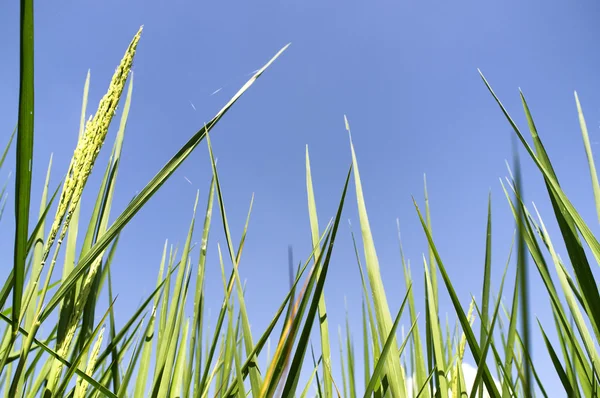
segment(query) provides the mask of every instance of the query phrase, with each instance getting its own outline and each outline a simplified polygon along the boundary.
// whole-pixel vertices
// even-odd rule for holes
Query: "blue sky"
[[[309,255],[310,240],[304,173],[304,146],[309,145],[319,215],[322,229],[334,214],[350,160],[350,150],[342,115],[349,115],[370,218],[391,310],[397,310],[404,293],[396,232],[396,218],[400,218],[404,248],[411,261],[417,297],[423,297],[421,255],[427,248],[410,195],[423,204],[423,174],[427,174],[434,233],[438,247],[465,306],[471,293],[479,298],[483,268],[487,193],[492,192],[494,221],[494,285],[496,289],[507,257],[514,224],[498,180],[507,175],[504,159],[511,159],[511,129],[477,74],[480,68],[519,124],[526,129],[517,89],[524,90],[541,135],[558,172],[562,186],[595,232],[598,228],[573,95],[577,89],[584,108],[592,142],[599,141],[600,98],[598,94],[600,58],[597,51],[599,5],[592,1],[570,2],[529,1],[428,3],[379,1],[359,2],[313,1],[206,3],[183,1],[36,2],[36,129],[33,202],[36,209],[49,155],[54,152],[53,181],[55,185],[66,170],[77,136],[82,88],[88,68],[92,73],[88,113],[92,113],[129,41],[142,23],[145,27],[134,65],[134,90],[112,219],[196,130],[218,110],[255,70],[289,41],[293,44],[214,129],[213,140],[234,239],[239,239],[252,193],[256,198],[240,272],[247,281],[247,301],[255,335],[259,335],[287,290],[287,246],[293,245],[296,262]],[[201,196],[199,211],[204,212],[210,175],[206,144],[202,144],[123,232],[113,271],[114,290],[119,294],[119,319],[125,319],[154,285],[164,240],[183,245],[197,188]],[[325,290],[332,332],[344,322],[344,295],[348,303],[357,351],[360,338],[360,281],[348,229],[343,223]],[[16,122],[18,91],[18,5],[4,3],[0,17],[0,47],[5,55],[0,65],[0,128],[5,142]],[[208,298],[213,320],[223,297],[215,244],[224,240],[215,216],[207,275]],[[530,159],[523,157],[527,200],[534,201],[548,221],[552,216],[543,184]],[[534,311],[545,325],[553,325],[537,272],[532,269]],[[9,259],[12,246],[12,211],[7,211],[0,234],[0,252]],[[81,217],[87,218],[101,172],[92,175]],[[353,185],[343,217],[358,225]],[[550,386],[559,386],[550,368],[541,363],[540,372]],[[441,312],[453,312],[443,288]],[[103,170],[110,148],[110,142],[98,160]],[[535,355],[546,361],[544,348],[536,343]],[[115,138],[116,122],[109,136]]]

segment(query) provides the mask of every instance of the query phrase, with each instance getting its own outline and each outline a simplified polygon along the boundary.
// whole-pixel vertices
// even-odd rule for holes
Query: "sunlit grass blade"
[[[164,333],[159,340],[157,350],[158,355],[156,365],[153,386],[153,396],[164,396],[168,391],[171,375],[171,371],[174,365],[177,342],[181,331],[178,325],[181,324],[183,316],[183,306],[186,300],[186,296],[188,279],[188,266],[183,266],[188,263],[189,254],[195,223],[196,212],[199,196],[197,192],[193,209],[192,217],[185,242],[181,260],[181,264],[175,282],[175,287],[169,308]],[[166,305],[167,297],[164,298],[163,305]]]
[[[379,335],[377,331],[377,326],[369,298],[370,296],[362,267],[354,233],[350,223],[352,241],[355,255],[363,289],[363,299],[367,308],[369,328],[370,326],[371,337],[370,341],[373,353],[373,359],[375,363],[378,359],[381,351],[379,339]],[[370,371],[368,377],[364,384],[367,385],[370,375]]]
[[[504,283],[508,267],[507,263],[501,281],[498,293],[498,297],[489,326],[487,324],[481,326],[485,329],[485,338],[482,342],[481,347],[481,361],[485,362],[487,359],[487,354],[494,340],[493,334],[498,316],[501,303],[501,298],[503,293]],[[483,396],[484,387],[482,381],[483,371],[483,367],[479,366],[476,373],[472,387],[470,398],[475,398],[477,394],[476,393],[478,390],[480,392],[479,396]],[[478,313],[480,314],[480,318],[483,317],[478,307]],[[472,303],[475,303],[474,298]]]
[[[412,284],[408,288],[395,320],[385,341],[381,354],[376,363],[372,374],[368,384],[365,387],[365,392],[363,396],[366,398],[371,397],[380,379],[383,378],[389,355],[401,355],[403,348],[409,339],[416,322],[414,322],[407,336],[400,349],[396,349],[395,339],[396,331],[398,326],[406,303],[408,299],[408,294],[412,288]]]
[[[349,135],[353,163],[355,188],[356,188],[356,197],[358,209],[368,278],[370,283],[378,326],[378,330],[381,341],[385,341],[392,326],[392,320],[380,271],[379,263],[370,226],[366,208],[357,160],[351,136],[350,128],[346,116],[345,118],[346,128]],[[401,371],[400,359],[394,356],[389,356],[386,367],[391,390],[393,396],[401,397],[405,395],[405,381]],[[393,343],[396,350],[398,347],[396,337],[393,335]]]
[[[198,262],[194,302],[194,309],[190,342],[189,362],[184,374],[184,393],[188,395],[191,387],[193,395],[198,393],[199,389],[202,361],[202,346],[204,307],[204,283],[206,258],[209,234],[211,223],[215,189],[214,182],[214,178],[211,178],[208,200],[204,221],[202,237]],[[192,380],[192,371],[193,373],[193,387],[191,386]]]
[[[578,116],[582,133],[583,140],[589,168],[596,208],[597,215],[600,222],[600,185],[598,181],[598,178],[592,150],[591,146],[587,127],[579,99],[576,91],[574,94],[577,108]]]
[[[449,385],[447,377],[444,371],[446,368],[441,330],[439,322],[437,309],[435,304],[436,300],[434,296],[433,288],[431,280],[431,274],[425,257],[423,257],[426,285],[426,293],[428,297],[427,304],[427,310],[429,314],[429,318],[428,327],[431,331],[431,335],[434,359],[434,367],[439,370],[434,375],[435,384],[437,389],[437,395],[441,398],[448,398],[448,393]]]
[[[414,382],[419,386],[423,385],[427,376],[425,362],[420,334],[418,324],[415,323],[417,317],[415,306],[414,292],[412,288],[408,294],[409,296],[409,311],[411,322],[415,324],[415,330],[412,336],[414,362],[414,367],[413,371],[414,375]],[[405,282],[405,286],[408,288],[412,283],[410,271],[406,262],[405,259],[400,230],[400,224],[398,218],[396,221],[399,247]],[[430,394],[429,388],[422,391],[422,398],[429,398]]]
[[[323,396],[322,389],[323,391],[322,385],[320,381],[318,370],[318,366],[320,362],[321,364],[322,357],[319,357],[319,361],[317,362],[315,357],[314,348],[311,342],[311,354],[314,368],[316,369],[315,372],[316,387],[317,391],[317,396],[318,398],[322,398]]]
[[[263,334],[256,344],[251,354],[250,358],[247,359],[242,367],[243,376],[246,377],[251,357],[259,354],[264,346],[280,318],[288,302],[293,300],[293,294],[301,278],[308,266],[314,254],[314,248],[313,251],[302,267],[301,267],[296,276],[294,283],[288,292],[276,313]],[[231,397],[235,395],[237,390],[235,384],[229,387],[226,394],[227,397]],[[321,242],[325,241],[329,238],[330,229],[328,224],[328,226],[321,237]],[[286,335],[290,326],[294,320],[294,318],[289,319],[285,319],[286,324],[283,335]],[[271,365],[276,363],[276,359],[275,357],[270,361]],[[280,344],[283,344],[283,338],[280,339]]]
[[[322,360],[322,357],[319,357],[319,360],[314,364],[314,368],[300,396],[300,398],[304,398],[306,397],[315,377],[318,377],[318,372],[319,366]],[[316,396],[321,397],[320,393]]]
[[[206,137],[216,189],[218,201],[221,213],[223,226],[229,252],[230,258],[233,264],[233,269],[240,312],[246,353],[250,354],[254,346],[249,320],[248,318],[244,296],[238,269],[241,255],[244,244],[253,203],[253,197],[251,202],[238,251],[235,254],[234,250],[227,218],[223,196],[209,134]],[[257,358],[249,357],[253,362],[250,364],[249,371],[251,385],[253,394],[258,394],[261,388],[262,381],[261,381]]]
[[[332,387],[331,374],[328,372],[331,365],[331,349],[329,339],[329,333],[328,320],[325,300],[324,295],[320,298],[318,309],[319,322],[321,342],[321,351],[324,365],[323,368],[323,377],[324,397],[329,398],[332,396]],[[308,209],[311,231],[312,243],[315,248],[315,258],[318,258],[320,254],[318,246],[319,232],[318,218],[314,193],[308,146],[306,148],[306,178],[308,205]]]
[[[472,354],[477,365],[484,367],[483,379],[491,398],[498,398],[500,395],[494,383],[493,378],[487,364],[481,362],[481,355],[480,348],[477,342],[471,327],[462,307],[439,254],[416,202],[414,202],[421,224],[434,253],[439,269],[462,327],[464,332]]]
[[[44,242],[45,213],[48,209],[47,197],[53,157],[50,156],[49,164],[47,170],[44,186],[42,193],[39,216],[39,228],[36,233],[33,251],[32,269],[30,275],[36,275],[40,272],[42,253]],[[31,329],[34,318],[34,312],[37,307],[38,302],[37,301],[38,296],[34,296],[29,299],[29,303],[26,303],[26,310],[24,324],[24,328],[27,330]],[[37,288],[31,277],[30,277],[26,293],[26,297],[31,294],[31,290]]]
[[[594,344],[594,340],[598,341],[599,335],[596,330],[595,340],[592,336],[587,326],[577,301],[575,292],[572,283],[569,283],[569,277],[566,270],[562,264],[555,250],[545,225],[541,217],[538,212],[538,218],[540,223],[541,231],[544,236],[552,258],[555,264],[557,273],[562,287],[562,290],[578,331],[581,337],[593,368],[597,370],[600,369],[600,358]]]
[[[299,339],[297,349],[292,360],[290,370],[283,392],[283,396],[289,396],[294,394],[297,386],[303,361],[308,343],[311,330],[317,313],[317,309],[324,287],[325,279],[327,274],[332,253],[346,196],[348,186],[352,170],[352,167],[350,167],[344,186],[334,223],[331,232],[331,236],[327,246],[327,253],[323,261],[320,272],[316,272],[317,278],[314,294],[310,308],[306,316],[305,324]]]
[[[348,388],[347,371],[346,369],[343,348],[343,342],[341,330],[339,326],[338,329],[339,353],[340,355],[340,368],[342,379],[343,396],[348,398]]]
[[[347,305],[346,306],[346,346],[347,354],[348,372],[349,396],[352,398],[356,398],[355,368],[354,349],[352,342]]]
[[[434,302],[437,312],[439,300],[438,295],[437,272],[434,256],[430,246],[428,246],[429,261],[429,265],[431,269],[430,273],[432,285]],[[425,206],[426,220],[429,230],[433,233],[431,221],[431,212],[428,192],[426,175],[423,176],[424,194],[424,200]]]
[[[486,243],[484,267],[484,273],[481,303],[481,319],[480,342],[480,346],[483,346],[486,336],[488,326],[490,285],[491,281],[491,265],[492,243],[492,215],[491,208],[492,210],[491,194],[490,192],[488,199],[488,211],[486,233]],[[483,390],[481,387],[479,397],[483,398]]]
[[[521,324],[523,339],[523,347],[525,356],[528,357],[531,349],[529,325],[529,286],[527,260],[526,245],[525,239],[522,236],[524,228],[524,214],[522,202],[519,204],[517,220],[518,234],[517,244],[518,252],[517,271],[519,275],[519,280],[521,311]],[[533,392],[531,366],[528,360],[525,360],[524,373],[524,391],[525,397],[532,397]],[[515,180],[516,190],[521,198],[523,197],[522,185],[519,159],[518,154],[515,149],[515,162],[516,182]]]
[[[0,158],[0,167],[1,169],[3,165],[7,155],[12,145],[12,143],[17,132],[17,126],[15,126],[8,141]]]
[[[186,348],[187,344],[190,325],[190,321],[191,320],[187,319],[184,327],[182,337],[180,341],[179,348],[177,351],[177,356],[175,362],[175,366],[173,372],[173,378],[172,385],[170,391],[170,396],[177,397],[181,397],[183,389],[183,382],[184,366],[186,359]]]

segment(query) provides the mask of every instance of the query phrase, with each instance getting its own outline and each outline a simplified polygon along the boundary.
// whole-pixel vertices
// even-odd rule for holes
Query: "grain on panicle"
[[[60,203],[52,227],[44,254],[43,261],[47,258],[50,249],[58,232],[63,218],[66,218],[59,237],[58,244],[60,245],[67,231],[69,222],[81,198],[84,187],[97,157],[105,140],[110,124],[115,113],[129,73],[132,66],[136,48],[140,38],[143,27],[142,25],[134,37],[113,76],[107,92],[101,99],[95,115],[88,120],[85,130],[74,152],[67,177],[64,184]],[[89,294],[91,289],[94,277],[101,263],[102,255],[98,257],[92,264],[84,282],[73,312],[70,318],[64,340],[61,343],[58,351],[59,355],[65,355],[68,351]],[[53,378],[56,382],[60,376],[61,364],[57,362]]]

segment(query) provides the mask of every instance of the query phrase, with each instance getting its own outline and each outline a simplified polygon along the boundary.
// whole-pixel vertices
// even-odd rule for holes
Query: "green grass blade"
[[[439,301],[438,295],[437,272],[436,268],[435,259],[431,247],[428,247],[429,259],[429,265],[431,268],[431,277],[433,297],[437,313]],[[426,220],[429,230],[432,231],[431,218],[431,211],[429,201],[429,197],[428,193],[426,176],[425,174],[423,179],[424,187],[424,198],[425,206]]]
[[[482,361],[486,361],[488,351],[493,341],[493,333],[498,316],[504,285],[506,273],[508,268],[508,263],[504,271],[499,289],[498,296],[499,297],[496,304],[489,327],[486,325],[481,327],[485,329],[485,339],[481,345],[482,349],[481,351]],[[483,382],[482,384],[483,367],[478,367],[475,377],[470,396],[470,398],[475,398],[477,394],[479,390],[481,397],[483,394]],[[481,318],[483,316],[478,308],[478,310]]]
[[[495,398],[500,396],[488,367],[485,363],[481,363],[481,352],[471,327],[458,298],[438,252],[417,204],[414,202],[422,226],[433,251],[441,274],[464,332],[472,354],[478,366],[484,366],[484,370],[483,379],[486,386],[491,397]]]
[[[521,204],[518,209],[517,225],[518,227],[518,254],[517,271],[519,275],[519,282],[521,301],[521,324],[524,343],[524,353],[527,358],[531,348],[529,326],[529,314],[528,275],[526,248],[525,239],[521,236],[524,229],[524,218],[523,205]],[[524,389],[525,397],[532,397],[532,380],[531,366],[528,360],[526,360],[524,370],[525,377],[524,384]],[[522,192],[519,157],[516,151],[515,153],[516,188],[522,198]]]
[[[411,290],[409,293],[409,309],[410,319],[412,323],[415,323],[415,330],[412,337],[413,345],[413,352],[415,364],[414,372],[413,370],[416,385],[422,386],[425,382],[427,376],[422,344],[418,326],[415,322],[417,318],[415,306],[414,292]],[[402,245],[399,220],[396,220],[400,254],[404,275],[406,288],[412,284],[410,271],[406,262]],[[422,392],[423,398],[430,398],[430,392],[428,388]]]
[[[3,166],[4,162],[9,151],[12,145],[12,143],[17,132],[17,126],[15,126],[7,144],[0,158],[0,168]]]
[[[385,341],[392,327],[392,320],[380,271],[379,263],[371,231],[364,198],[358,165],[354,148],[351,137],[350,127],[345,117],[346,128],[350,137],[350,143],[353,162],[357,203],[366,262],[367,273],[371,287],[380,337],[381,341]],[[405,396],[405,381],[401,372],[401,366],[399,358],[393,356],[388,357],[387,368],[388,379],[393,396],[400,397]],[[397,350],[397,341],[395,336],[393,336],[393,344]]]
[[[335,219],[331,233],[331,237],[328,243],[327,252],[320,271],[315,275],[318,275],[313,299],[309,310],[306,316],[306,321],[299,340],[297,349],[291,364],[290,371],[283,392],[283,396],[290,396],[290,394],[294,394],[297,386],[304,357],[308,343],[310,334],[315,319],[320,298],[322,294],[332,252],[345,200],[352,169],[351,166],[345,182]]]
[[[315,380],[315,376],[318,377],[318,372],[319,366],[322,360],[322,357],[319,357],[319,360],[315,363],[314,368],[300,396],[300,398],[305,398],[307,395],[310,387],[312,384],[314,378]]]
[[[598,181],[598,178],[592,150],[589,138],[587,127],[581,106],[577,93],[576,91],[574,94],[577,108],[578,116],[582,133],[582,137],[584,142],[584,146],[587,158],[593,190],[596,208],[597,215],[600,222],[600,185]]]
[[[185,388],[185,394],[189,394],[190,386],[192,379],[192,373],[194,362],[196,363],[196,368],[193,374],[193,390],[195,395],[199,391],[202,361],[202,330],[204,311],[204,280],[207,249],[207,245],[212,217],[212,211],[214,200],[214,196],[215,186],[213,177],[210,184],[208,201],[205,215],[199,259],[197,269],[196,287],[194,301],[194,311],[190,345],[189,361],[184,378]]]
[[[342,379],[343,395],[344,397],[348,397],[348,385],[347,374],[344,357],[343,348],[343,341],[342,336],[341,329],[342,328],[338,327],[339,350],[340,356],[340,362]]]
[[[434,295],[430,272],[425,256],[423,258],[426,282],[426,292],[428,297],[427,304],[428,302],[427,310],[429,314],[429,321],[428,326],[431,331],[431,335],[434,359],[434,365],[436,369],[441,370],[446,369],[446,366],[443,347],[443,342],[436,305],[436,299]],[[447,398],[448,394],[449,384],[445,372],[439,371],[435,373],[434,378],[438,393],[436,394],[441,398]]]
[[[369,298],[370,296],[364,275],[357,246],[355,237],[353,232],[351,228],[351,235],[353,243],[353,246],[361,279],[361,282],[363,290],[363,296],[367,310],[371,335],[371,341],[374,361],[376,361],[379,356],[381,351],[379,341],[376,322],[375,319]]]
[[[398,352],[400,353],[408,340],[416,322],[414,322],[404,342],[399,350],[394,349],[396,345],[394,341],[397,328],[406,303],[408,299],[408,293],[412,290],[412,285],[408,287],[404,298],[389,334],[386,339],[380,356],[377,362],[376,362],[374,370],[368,383],[365,388],[365,392],[363,396],[366,398],[371,397],[376,386],[381,378],[383,378],[389,355]]]
[[[486,245],[484,267],[484,273],[481,303],[481,319],[480,342],[480,346],[483,346],[484,342],[486,339],[486,329],[488,328],[489,310],[489,297],[490,293],[491,271],[492,238],[492,233],[491,192],[488,198],[488,211],[486,233]],[[483,398],[483,387],[480,390],[479,398]]]
[[[368,385],[371,373],[370,368],[370,357],[369,342],[369,338],[366,313],[364,299],[363,295],[362,312],[362,316],[363,348],[363,359],[364,381],[364,386]]]
[[[350,330],[348,311],[346,307],[346,348],[347,352],[348,372],[349,396],[352,398],[356,398],[355,373],[355,369],[354,352]]]
[[[184,365],[186,358],[186,348],[185,350],[187,344],[190,325],[190,321],[191,320],[187,319],[184,327],[182,336],[181,343],[177,352],[177,357],[175,361],[175,366],[173,372],[173,384],[171,388],[171,396],[176,397],[182,397],[183,383]]]
[[[288,302],[293,299],[293,293],[302,276],[309,264],[314,254],[314,249],[311,255],[299,271],[293,284],[281,305],[260,339],[257,342],[252,352],[252,356],[259,354],[264,346],[267,342],[269,337],[276,325]],[[235,385],[231,385],[224,396],[233,397],[236,393]],[[251,357],[243,364],[242,371],[244,377],[247,375]],[[329,227],[323,232],[329,236]],[[322,241],[327,238],[324,234],[321,238]],[[271,362],[271,363],[275,363],[275,357]],[[288,321],[291,323],[293,319]]]
[[[324,396],[328,398],[332,397],[332,387],[331,374],[328,372],[331,365],[331,348],[329,342],[329,335],[328,320],[324,295],[320,299],[318,310],[321,344],[321,350],[324,364],[323,369],[323,378]],[[319,234],[319,229],[317,212],[313,186],[311,168],[308,147],[306,145],[306,177],[308,204],[308,209],[311,229],[312,243],[316,247],[315,258],[319,257],[320,253],[318,248]]]
[[[541,332],[543,336],[544,342],[547,348],[556,372],[560,379],[566,392],[568,397],[574,397],[579,395],[574,392],[578,388],[573,388],[569,379],[558,357],[541,324],[538,319],[538,323]]]
[[[154,341],[154,337],[156,333],[155,323],[156,317],[156,312],[161,299],[160,296],[155,296],[151,315],[148,323],[147,330],[144,335],[144,340],[142,352],[142,358],[140,362],[140,366],[137,372],[136,383],[133,398],[143,398],[149,370],[150,362],[150,358]],[[157,283],[157,289],[161,284],[166,257],[167,247],[168,243],[165,241],[159,272]]]
[[[23,297],[29,221],[31,186],[33,162],[34,124],[34,9],[33,0],[21,0],[20,29],[20,75],[19,98],[19,114],[17,131],[16,154],[15,207],[15,229],[14,252],[14,282],[13,291],[12,334],[17,335],[21,313],[21,305]]]
[[[240,311],[246,353],[250,354],[254,346],[252,335],[241,284],[238,268],[252,208],[253,199],[252,199],[238,252],[234,253],[233,245],[228,224],[222,192],[210,139],[208,133],[206,137],[216,189],[218,201],[222,217],[222,222],[229,251],[230,258],[233,263],[234,276]],[[260,372],[257,358],[251,358],[252,362],[249,369],[251,386],[253,395],[259,393],[262,382],[260,378]]]
[[[35,238],[32,267],[31,275],[36,275],[40,273],[42,254],[44,242],[45,210],[49,208],[47,202],[46,204],[53,157],[50,156],[49,164],[47,170],[44,186],[41,199],[39,219],[40,223]],[[30,330],[34,319],[34,312],[37,307],[37,297],[32,297],[27,305],[24,326],[25,330]],[[35,288],[30,277],[30,282],[28,285],[28,290],[30,291]]]

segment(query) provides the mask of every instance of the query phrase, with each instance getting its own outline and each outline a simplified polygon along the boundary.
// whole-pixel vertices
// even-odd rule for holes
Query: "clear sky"
[[[598,53],[600,5],[593,1],[462,2],[336,1],[222,2],[108,0],[100,2],[36,2],[36,125],[33,205],[37,212],[41,187],[50,153],[54,153],[53,181],[54,187],[66,170],[77,136],[82,90],[88,67],[92,73],[88,113],[92,113],[127,45],[141,24],[145,26],[134,64],[134,92],[112,214],[113,218],[195,131],[217,111],[257,68],[289,42],[293,44],[214,129],[213,140],[234,239],[238,241],[252,193],[256,198],[240,272],[247,281],[247,302],[255,336],[259,336],[288,288],[287,247],[293,245],[296,262],[309,255],[310,235],[307,213],[304,165],[305,144],[309,146],[321,229],[334,213],[351,157],[342,115],[347,114],[352,128],[371,224],[392,312],[398,309],[405,290],[398,252],[396,218],[400,218],[404,248],[411,261],[419,310],[424,309],[421,256],[427,247],[411,198],[411,194],[423,205],[423,173],[427,173],[434,237],[465,307],[472,293],[479,299],[482,284],[487,196],[492,191],[494,219],[493,285],[496,292],[515,226],[498,179],[507,175],[505,159],[511,160],[511,129],[476,72],[480,68],[520,125],[526,130],[517,88],[523,89],[564,189],[596,233],[598,229],[573,94],[576,89],[581,99],[593,144],[599,141],[600,103],[600,57]],[[126,319],[137,304],[154,287],[164,240],[183,245],[197,188],[200,192],[199,215],[204,212],[211,171],[204,142],[124,230],[113,268],[114,291],[118,294],[118,320]],[[344,323],[344,296],[348,302],[356,352],[360,353],[360,281],[347,225],[344,221],[334,253],[325,291],[333,340],[337,347],[336,327]],[[0,141],[5,143],[16,121],[18,92],[18,4],[6,1],[0,11]],[[215,243],[223,241],[218,217],[214,218],[207,268],[207,292],[213,323],[223,295]],[[553,216],[541,179],[530,159],[523,156],[526,199],[535,202],[547,221]],[[545,326],[552,327],[549,306],[536,271],[532,269],[534,310]],[[87,219],[112,142],[108,141],[89,186],[81,217]],[[0,251],[11,265],[13,211],[8,207],[0,231]],[[548,364],[545,348],[535,341],[534,351],[540,372],[550,388],[561,386]],[[358,225],[353,184],[343,217]],[[440,284],[442,320],[452,309]],[[357,378],[362,380],[362,366],[357,365]],[[117,133],[115,122],[109,140]]]

